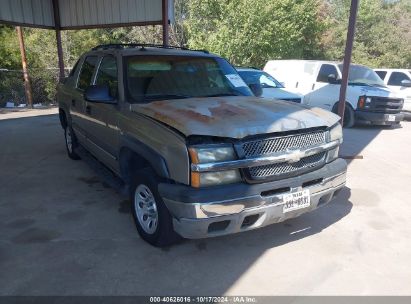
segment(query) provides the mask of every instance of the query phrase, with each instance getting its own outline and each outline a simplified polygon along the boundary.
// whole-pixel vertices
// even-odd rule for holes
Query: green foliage
[[[0,68],[7,69],[15,69],[21,67],[20,60],[20,56],[18,42],[15,28],[10,26],[6,26],[0,25]]]
[[[379,0],[361,0],[358,13],[355,39],[353,51],[353,62],[364,64],[373,67],[411,68],[411,2],[405,0],[393,2],[386,2]],[[329,18],[330,28],[323,40],[323,45],[327,58],[334,59],[343,59],[350,4],[350,0],[334,0],[330,2],[331,17]]]
[[[206,49],[225,57],[234,64],[262,67],[268,59],[294,58],[342,60],[344,52],[350,4],[349,0],[175,0],[176,23],[170,27],[170,42],[174,45],[187,45],[195,49]],[[411,68],[411,0],[361,0],[359,9],[352,61],[374,67],[388,67]],[[25,28],[24,33],[35,102],[49,102],[54,100],[58,71],[55,31]],[[133,27],[68,31],[61,31],[64,59],[67,70],[72,67],[81,54],[98,44],[122,42],[161,43],[162,33],[162,26],[149,26],[145,27]],[[9,99],[24,103],[24,92],[21,71],[21,63],[17,35],[14,27],[0,25],[0,68],[14,70],[10,72],[0,72],[0,102]]]
[[[187,15],[184,21],[187,32],[189,46],[193,48],[207,49],[225,57],[235,64],[242,65],[262,66],[268,59],[285,58],[315,58],[318,54],[318,47],[321,34],[325,28],[325,24],[319,17],[320,0],[279,0],[275,1],[259,0],[250,1],[244,0],[221,1],[217,0],[187,0]]]

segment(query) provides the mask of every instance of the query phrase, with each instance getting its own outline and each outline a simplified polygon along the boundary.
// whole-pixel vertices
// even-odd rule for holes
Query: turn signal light
[[[360,96],[358,102],[358,107],[360,108],[364,108],[365,102],[365,98],[364,96]]]

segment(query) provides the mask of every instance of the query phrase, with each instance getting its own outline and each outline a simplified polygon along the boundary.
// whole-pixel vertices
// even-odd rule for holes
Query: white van
[[[401,95],[404,99],[403,113],[406,119],[411,119],[411,69],[407,70],[408,69],[387,69],[375,69],[374,70],[391,90],[396,92]]]
[[[403,106],[403,99],[396,93],[390,90],[373,70],[365,66],[352,64],[350,67],[349,78],[349,83],[346,95],[346,110],[344,116],[344,125],[351,128],[355,123],[385,125],[390,125],[399,124],[404,115],[400,113]],[[312,106],[320,107],[331,111],[337,114],[342,72],[342,64],[337,62],[323,61],[299,60],[271,60],[266,63],[264,70],[286,86],[287,89],[295,90],[304,95],[303,103]]]

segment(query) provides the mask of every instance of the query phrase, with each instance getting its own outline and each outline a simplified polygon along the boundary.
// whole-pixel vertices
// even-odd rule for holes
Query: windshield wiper
[[[370,84],[362,82],[348,82],[348,85],[352,85],[365,86],[371,86]]]
[[[145,101],[150,100],[150,101],[153,100],[172,99],[180,99],[189,98],[193,97],[188,95],[170,94],[159,94],[157,95],[145,95],[144,98]]]
[[[382,88],[386,87],[385,85],[375,84],[377,83],[372,83],[356,82],[350,82],[347,84],[352,85],[364,86],[375,87],[382,87]]]
[[[216,97],[231,96],[244,96],[239,94],[233,93],[220,93],[218,94],[206,95],[203,97]]]

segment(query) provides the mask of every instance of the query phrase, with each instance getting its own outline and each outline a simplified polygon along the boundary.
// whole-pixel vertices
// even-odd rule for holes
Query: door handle
[[[91,107],[92,106],[88,105],[86,107],[86,112],[87,114],[91,114]]]
[[[313,91],[315,87],[315,83],[313,83],[312,85],[312,89]]]
[[[76,105],[76,100],[72,99],[71,102],[72,106],[75,107]]]

